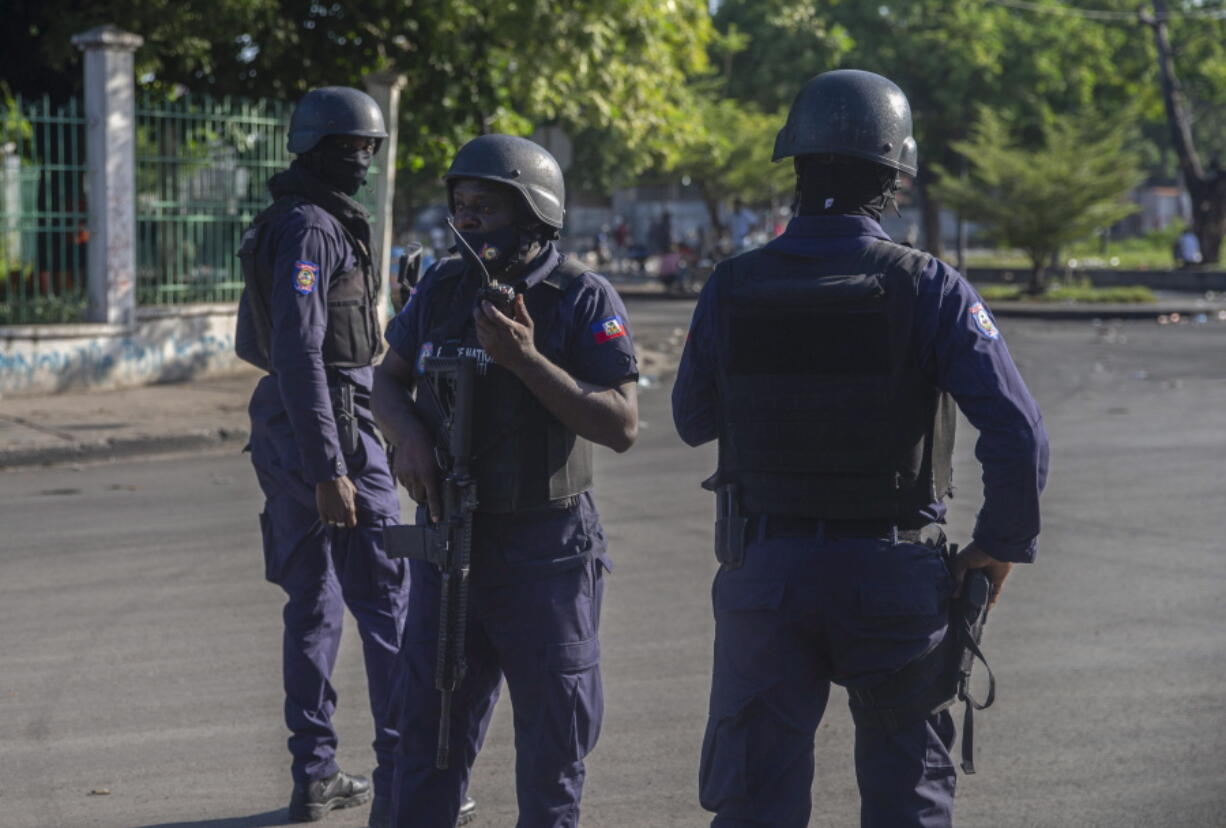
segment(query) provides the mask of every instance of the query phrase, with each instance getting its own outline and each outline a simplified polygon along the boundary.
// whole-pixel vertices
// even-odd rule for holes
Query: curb
[[[1060,320],[1126,319],[1155,319],[1160,316],[1177,313],[1185,317],[1194,317],[1200,314],[1215,315],[1226,307],[1218,305],[1208,306],[1182,305],[1174,303],[1123,305],[1085,305],[1046,307],[1038,304],[1014,305],[1004,302],[999,302],[989,306],[993,316],[1002,317]]]
[[[68,443],[60,445],[12,449],[0,449],[0,471],[77,462],[107,460],[217,448],[234,443],[245,443],[249,436],[248,430],[220,428],[174,434],[130,437],[100,441]]]
[[[1167,301],[1147,304],[1053,305],[1038,303],[997,302],[990,305],[993,317],[1022,318],[1047,320],[1142,319],[1155,319],[1160,316],[1177,313],[1185,317],[1194,317],[1199,314],[1214,315],[1226,309],[1226,304],[1196,305],[1194,299],[1185,304],[1175,301]],[[623,300],[696,301],[698,293],[670,293],[633,286],[615,286]]]

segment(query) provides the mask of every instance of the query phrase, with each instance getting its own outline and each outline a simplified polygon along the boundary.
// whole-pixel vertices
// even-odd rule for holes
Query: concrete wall
[[[111,389],[230,373],[244,364],[234,354],[234,336],[237,305],[188,305],[172,308],[137,308],[135,325],[75,324],[0,327],[0,396],[19,396],[45,394],[72,389]]]

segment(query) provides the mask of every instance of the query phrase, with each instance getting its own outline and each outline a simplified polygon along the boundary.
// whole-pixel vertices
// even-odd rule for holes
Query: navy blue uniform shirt
[[[919,282],[911,349],[923,371],[937,387],[950,393],[980,436],[974,451],[983,469],[984,500],[972,538],[989,555],[1001,561],[1033,562],[1040,528],[1039,497],[1045,483],[1048,465],[1048,442],[1040,412],[1019,373],[994,322],[976,291],[955,269],[932,257]],[[693,446],[719,437],[719,400],[716,386],[717,344],[714,339],[718,317],[713,276],[699,297],[673,391],[674,422],[681,438]],[[817,259],[863,250],[874,240],[890,240],[876,220],[861,216],[798,216],[791,220],[785,233],[764,247],[764,251]],[[926,507],[915,517],[944,522],[946,507],[939,501]]]
[[[311,486],[347,474],[357,489],[358,514],[386,518],[398,515],[398,502],[384,463],[367,463],[367,458],[384,453],[369,407],[373,368],[325,369],[321,352],[328,320],[327,294],[332,278],[359,266],[357,256],[336,219],[324,209],[311,203],[297,206],[268,229],[257,253],[260,266],[270,268],[273,273],[270,302],[271,327],[270,344],[271,373],[259,381],[249,406],[254,437],[265,437],[278,447],[278,462],[300,472]],[[341,378],[355,386],[355,401],[362,439],[358,454],[347,458],[341,451],[329,388],[329,374],[334,385]],[[246,331],[237,338],[254,337],[254,331]]]
[[[580,495],[572,508],[549,508],[509,515],[478,514],[474,527],[474,582],[505,582],[550,574],[597,556],[607,567],[605,540],[590,490]],[[536,328],[547,327],[549,349],[560,356],[559,366],[577,380],[611,388],[637,379],[637,364],[624,304],[607,279],[593,272],[585,272],[574,280],[558,303],[553,320],[533,319]],[[390,348],[420,374],[425,317],[437,276],[437,264],[425,274],[411,299],[389,325],[386,336]],[[562,255],[551,242],[529,266],[516,288],[524,293],[549,275],[561,261]],[[424,521],[424,511],[419,508],[418,523]],[[470,270],[460,278],[477,278]]]

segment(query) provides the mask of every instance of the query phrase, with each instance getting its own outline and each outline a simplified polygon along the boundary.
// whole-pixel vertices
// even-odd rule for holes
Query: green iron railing
[[[184,96],[174,101],[157,100],[147,95],[137,101],[136,188],[138,304],[165,304],[236,301],[242,288],[242,273],[235,255],[243,233],[253,217],[268,204],[267,179],[290,162],[284,139],[291,107],[280,103]]]
[[[244,285],[236,253],[243,233],[255,215],[268,205],[267,179],[290,163],[285,140],[292,104],[187,95],[174,101],[156,100],[148,96],[138,99],[136,156],[138,304],[173,304],[195,302],[228,302],[237,300]],[[369,208],[373,199],[373,187],[367,185],[357,197]]]
[[[18,97],[0,101],[0,324],[23,324],[78,321],[83,318],[87,300],[86,254],[89,238],[85,185],[86,170],[85,135],[86,121],[82,106],[76,98],[58,106],[47,98],[28,100]]]
[[[147,94],[138,97],[136,112],[135,193],[138,304],[149,305],[236,301],[244,284],[236,253],[243,233],[253,217],[269,203],[266,180],[290,162],[285,138],[292,103],[185,96],[170,102]],[[82,321],[88,298],[86,255],[89,238],[86,184],[86,121],[80,101],[73,99],[62,105],[18,99],[0,100],[0,324]],[[373,186],[361,191],[359,199],[371,207]]]

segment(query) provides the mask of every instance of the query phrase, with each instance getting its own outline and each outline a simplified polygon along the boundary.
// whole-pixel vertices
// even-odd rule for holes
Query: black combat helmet
[[[531,213],[542,223],[558,231],[563,226],[565,189],[562,171],[556,159],[543,147],[525,138],[502,134],[486,134],[469,141],[458,152],[443,179],[449,183],[449,198],[451,181],[460,178],[472,178],[496,182],[514,188],[521,196]]]
[[[786,124],[777,136],[772,160],[777,161],[789,157],[813,154],[831,154],[851,156],[875,162],[913,176],[917,170],[917,146],[912,133],[911,109],[907,98],[898,86],[885,77],[863,70],[836,70],[820,74],[809,80],[798,93],[789,112]]]
[[[388,137],[381,110],[373,98],[360,90],[348,87],[323,87],[309,91],[295,107],[290,122],[287,147],[291,154],[300,155],[311,151],[325,135],[342,135],[384,139]]]

